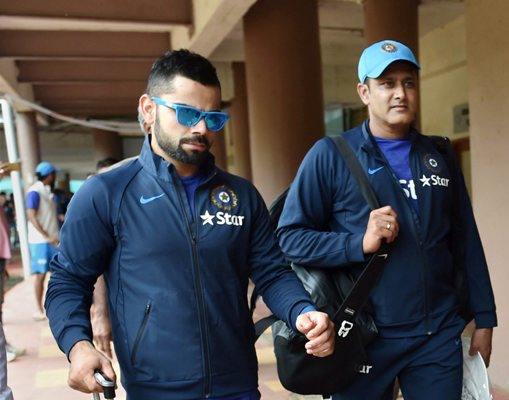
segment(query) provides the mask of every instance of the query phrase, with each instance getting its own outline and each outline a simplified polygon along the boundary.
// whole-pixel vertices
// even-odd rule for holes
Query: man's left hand
[[[305,344],[307,353],[319,357],[325,357],[330,355],[334,352],[335,342],[334,324],[330,320],[326,313],[315,311],[311,311],[306,313],[299,315],[296,322],[296,328],[308,338],[309,342]]]
[[[490,358],[492,349],[492,342],[493,328],[480,328],[482,329],[477,329],[473,332],[471,340],[471,344],[470,348],[469,353],[472,356],[479,352],[485,363],[486,367],[488,367],[490,362]]]
[[[112,338],[111,329],[111,325],[108,313],[100,312],[98,308],[92,305],[91,312],[91,322],[93,333],[93,340],[99,350],[103,352],[111,359],[113,356],[111,346]]]

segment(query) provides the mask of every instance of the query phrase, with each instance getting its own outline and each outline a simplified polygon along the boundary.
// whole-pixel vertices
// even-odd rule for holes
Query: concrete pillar
[[[291,182],[304,155],[316,140],[324,135],[322,82],[317,2],[313,0],[258,0],[244,17],[244,27],[246,71],[247,78],[250,143],[253,182],[260,191],[266,202],[270,202],[277,194]]]
[[[120,160],[123,158],[122,142],[120,136],[115,132],[107,131],[98,129],[94,129],[93,134],[94,152],[94,156],[95,162],[110,157]]]
[[[16,112],[16,125],[17,139],[19,150],[19,154],[21,161],[21,168],[23,183],[25,190],[37,179],[35,175],[35,168],[41,159],[40,145],[36,117],[34,112]]]
[[[509,202],[509,183],[508,164],[509,136],[506,131],[509,124],[509,114],[505,112],[509,107],[509,99],[506,89],[509,85],[509,70],[505,67],[509,62],[509,4],[506,0],[492,0],[480,2],[476,0],[467,0],[465,6],[467,45],[467,61],[469,96],[470,140],[472,175],[472,193],[474,209],[488,262],[497,305],[499,327],[495,329],[492,358],[489,372],[492,383],[509,392],[509,348],[508,344],[509,332],[509,292],[508,288],[509,274],[507,255],[507,228],[509,221],[507,206]]]
[[[405,44],[411,49],[419,61],[419,53],[418,6],[419,0],[364,0],[363,4],[364,8],[364,34],[366,46],[370,45],[379,41],[386,39],[396,40]],[[420,127],[419,115],[417,115],[416,127]],[[420,111],[420,105],[416,108]]]
[[[418,53],[418,0],[364,0],[363,4],[364,8],[364,34],[367,45],[386,39],[390,39],[399,41],[409,46],[417,57]]]
[[[252,180],[251,165],[251,158],[250,154],[249,137],[248,103],[246,81],[245,64],[236,62],[232,64],[234,84],[234,97],[231,102],[230,111],[231,118],[230,123],[231,131],[231,153],[229,157],[230,162],[228,168],[231,173],[241,176],[249,180]]]

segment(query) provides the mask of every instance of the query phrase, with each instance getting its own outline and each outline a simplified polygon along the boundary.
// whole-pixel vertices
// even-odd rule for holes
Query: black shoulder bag
[[[292,268],[300,279],[319,310],[327,313],[335,325],[336,334],[335,352],[330,356],[323,358],[308,355],[304,346],[307,340],[304,335],[296,333],[275,316],[266,317],[255,324],[257,337],[269,326],[273,324],[274,349],[277,361],[278,376],[283,386],[290,391],[301,394],[313,394],[330,395],[339,391],[349,385],[359,373],[367,373],[371,367],[366,353],[365,348],[377,335],[377,329],[369,313],[363,311],[370,294],[383,270],[383,265],[388,256],[388,246],[384,243],[377,253],[373,254],[357,280],[353,280],[350,275],[339,268],[332,270],[293,264]],[[377,199],[361,166],[347,142],[340,136],[334,136],[333,140],[351,173],[356,180],[365,199],[372,209],[380,208]],[[273,212],[280,214],[286,195],[287,189],[270,207]]]

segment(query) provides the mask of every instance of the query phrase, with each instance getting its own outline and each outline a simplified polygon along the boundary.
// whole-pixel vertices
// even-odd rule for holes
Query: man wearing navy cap
[[[333,399],[391,399],[395,378],[399,380],[404,397],[411,399],[460,399],[462,387],[462,355],[461,334],[467,321],[473,317],[475,324],[470,353],[479,352],[488,366],[491,352],[492,329],[497,323],[494,299],[486,261],[461,171],[450,145],[442,138],[432,138],[417,131],[415,123],[418,106],[418,63],[411,50],[403,44],[392,40],[384,40],[366,48],[359,59],[357,91],[370,116],[363,124],[343,134],[365,171],[382,207],[371,211],[341,158],[333,142],[324,138],[314,145],[304,159],[289,192],[277,231],[280,246],[290,261],[323,268],[345,268],[354,275],[358,274],[367,259],[386,241],[391,245],[382,276],[371,294],[372,312],[380,335],[367,348],[371,363],[370,368],[359,368],[359,375],[347,389],[335,395]],[[456,290],[456,283],[459,276],[465,278],[466,290]],[[459,312],[463,303],[471,317]],[[465,302],[458,300],[460,292],[469,299]]]
[[[45,276],[49,268],[49,263],[55,252],[59,239],[59,231],[56,210],[56,206],[53,200],[53,189],[56,179],[57,170],[50,162],[41,162],[36,167],[35,172],[38,180],[27,190],[26,205],[28,224],[28,239],[31,257],[31,270],[35,277],[34,285],[37,309],[33,316],[34,320],[41,320],[45,319],[45,315],[43,307],[43,292]]]

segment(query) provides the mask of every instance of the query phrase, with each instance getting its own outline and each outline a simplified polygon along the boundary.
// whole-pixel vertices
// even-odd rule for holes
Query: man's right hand
[[[70,365],[68,380],[68,385],[73,389],[86,393],[102,393],[102,388],[95,380],[94,375],[95,371],[99,370],[107,377],[114,382],[116,387],[116,376],[111,363],[106,356],[94,348],[92,344],[88,341],[83,340],[76,343],[71,350],[69,355]]]
[[[52,244],[53,246],[58,247],[59,243],[59,239],[55,237],[49,236],[45,237],[47,238],[48,242]]]
[[[364,254],[368,254],[375,253],[380,247],[384,238],[388,244],[389,243],[393,242],[399,234],[399,225],[397,221],[397,215],[391,206],[385,206],[378,209],[371,211],[363,241],[363,250]]]

